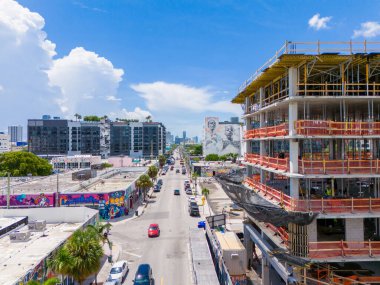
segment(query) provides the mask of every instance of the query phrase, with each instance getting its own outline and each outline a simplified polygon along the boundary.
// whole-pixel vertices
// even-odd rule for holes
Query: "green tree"
[[[95,235],[96,238],[100,240],[103,245],[106,243],[108,244],[110,251],[112,248],[112,243],[109,239],[109,237],[108,233],[110,229],[113,226],[109,223],[97,223],[94,225],[88,225],[87,227],[90,231],[92,230]]]
[[[218,160],[224,161],[228,160],[229,157],[226,155],[222,155],[218,157],[220,158]]]
[[[219,160],[219,156],[216,154],[209,154],[205,157],[205,161],[217,161]]]
[[[158,158],[160,167],[161,168],[165,165],[166,161],[166,159],[164,155],[160,155]]]
[[[153,187],[153,183],[148,175],[144,174],[139,177],[139,178],[136,182],[136,186],[143,190],[143,192],[144,200],[145,200],[147,192],[150,187]]]
[[[53,272],[74,278],[79,284],[83,284],[83,281],[87,279],[90,275],[95,274],[99,271],[101,264],[101,259],[104,253],[99,239],[93,229],[88,228],[84,230],[76,230],[68,240],[56,253],[48,262],[48,265]]]
[[[152,165],[150,167],[149,165],[148,171],[148,175],[152,180],[153,182],[156,178],[158,173],[158,170],[156,166]]]
[[[56,278],[57,277],[53,277],[48,279],[42,283],[39,282],[35,280],[32,280],[28,281],[27,285],[55,285],[61,283],[60,279]]]
[[[97,121],[100,121],[101,119],[101,118],[95,115],[87,115],[89,116],[84,116],[83,120],[86,121],[95,121],[93,122]]]
[[[206,197],[209,195],[209,189],[205,188],[203,188],[202,191],[202,195]]]
[[[31,173],[34,176],[46,176],[52,174],[52,167],[47,160],[41,158],[29,152],[9,152],[0,154],[0,176],[6,176],[8,172],[12,176],[26,176]]]

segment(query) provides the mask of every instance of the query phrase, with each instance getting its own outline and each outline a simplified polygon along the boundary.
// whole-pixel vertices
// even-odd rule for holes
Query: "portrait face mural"
[[[236,153],[240,154],[240,124],[220,124],[218,117],[205,117],[204,131],[203,152],[204,156],[211,154],[216,154],[221,155],[231,153]]]

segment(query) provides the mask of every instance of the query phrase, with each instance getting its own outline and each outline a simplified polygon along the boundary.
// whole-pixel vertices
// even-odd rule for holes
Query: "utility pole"
[[[8,171],[7,184],[7,209],[11,208],[10,207],[10,174]]]
[[[59,207],[59,172],[57,172],[57,179],[56,183],[57,182],[56,187],[56,191],[55,206],[58,207]]]

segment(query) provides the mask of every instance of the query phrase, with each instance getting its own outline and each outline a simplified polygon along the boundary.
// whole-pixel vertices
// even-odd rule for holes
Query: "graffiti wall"
[[[240,154],[240,124],[234,123],[219,123],[219,118],[215,117],[205,117],[204,133],[203,150],[203,155],[214,154],[222,155],[230,153],[235,153]]]
[[[54,205],[55,197],[55,193],[41,193],[39,194],[28,194],[10,195],[10,206],[13,207],[53,207]],[[7,196],[5,195],[0,195],[0,207],[6,207],[7,205]]]
[[[102,219],[107,220],[117,218],[128,214],[128,206],[126,202],[126,191],[124,190],[117,191],[108,193],[82,193],[60,194],[59,200],[61,206],[88,206],[97,207],[99,210],[99,214]]]

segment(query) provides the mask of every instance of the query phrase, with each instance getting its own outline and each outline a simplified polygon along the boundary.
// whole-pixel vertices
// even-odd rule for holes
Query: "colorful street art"
[[[59,200],[61,206],[97,206],[99,210],[99,214],[102,219],[107,220],[117,218],[128,214],[128,209],[126,201],[126,191],[124,190],[117,191],[108,193],[82,193],[60,194]]]
[[[42,193],[40,194],[28,194],[10,195],[10,206],[13,207],[53,207],[54,205],[55,197],[55,193]],[[0,195],[0,207],[6,207],[7,205],[7,196],[5,195]]]

